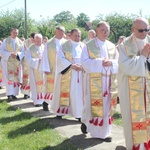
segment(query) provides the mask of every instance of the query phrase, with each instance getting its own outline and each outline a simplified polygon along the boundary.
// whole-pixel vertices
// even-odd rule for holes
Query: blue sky
[[[46,19],[47,17],[51,18],[62,11],[70,11],[76,18],[78,14],[83,13],[87,14],[90,18],[92,20],[93,20],[100,14],[104,14],[106,15],[111,13],[112,12],[117,12],[123,14],[135,14],[139,15],[140,9],[142,12],[143,17],[150,17],[150,1],[148,0],[26,0],[27,4],[27,11],[33,19],[37,20],[41,20],[42,18]],[[12,10],[17,9],[24,8],[24,0],[0,0],[0,11],[2,10],[6,11],[7,9]]]

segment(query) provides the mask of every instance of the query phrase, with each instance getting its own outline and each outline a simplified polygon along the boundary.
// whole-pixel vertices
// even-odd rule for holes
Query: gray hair
[[[110,27],[109,23],[104,21],[100,21],[97,25],[97,28],[99,28],[102,24],[106,25]]]
[[[77,32],[81,33],[81,31],[77,28],[73,28],[75,29],[72,29],[70,33],[73,34],[73,32]]]
[[[37,38],[37,37],[42,39],[43,38],[42,34],[38,33],[36,35],[35,33],[34,39]]]
[[[87,32],[89,33],[91,32],[94,33],[94,37],[96,34],[95,30],[92,29]]]

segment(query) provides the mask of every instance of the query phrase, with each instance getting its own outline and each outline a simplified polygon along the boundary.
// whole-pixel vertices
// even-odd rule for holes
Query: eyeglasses
[[[102,33],[109,33],[111,31],[103,29],[102,30],[101,29]]]
[[[138,29],[134,27],[134,28],[138,30],[139,33],[141,33],[145,31],[146,32],[148,32],[150,29]]]

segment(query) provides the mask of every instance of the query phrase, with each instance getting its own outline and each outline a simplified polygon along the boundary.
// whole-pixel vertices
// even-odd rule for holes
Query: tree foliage
[[[118,41],[119,36],[126,36],[126,37],[130,35],[131,33],[131,27],[133,23],[133,20],[138,16],[133,14],[128,15],[124,15],[119,13],[113,12],[115,13],[111,13],[105,16],[101,14],[98,16],[97,16],[96,20],[93,21],[94,27],[96,30],[96,25],[97,25],[99,21],[105,21],[109,23],[110,24],[110,28],[111,32],[109,38],[109,40],[115,43]]]
[[[52,20],[47,19],[49,20],[47,20],[43,19],[43,20],[37,23],[37,28],[38,32],[42,34],[43,36],[47,36],[49,39],[54,36],[55,22]]]
[[[64,11],[60,12],[60,13],[55,15],[53,18],[57,25],[58,24],[65,23],[66,22],[70,22],[74,21],[75,18],[74,17],[71,13],[70,11]]]
[[[80,27],[84,27],[85,23],[91,19],[86,15],[87,14],[81,13],[77,16],[77,25]]]
[[[43,19],[37,22],[30,17],[30,14],[27,14],[27,30],[28,36],[33,32],[38,32],[47,37],[50,38],[54,36],[54,30],[56,25],[63,25],[66,29],[66,31],[75,28],[79,28],[82,32],[82,36],[81,38],[82,40],[87,37],[87,32],[83,26],[86,21],[89,21],[89,17],[85,14],[84,13],[80,13],[76,18],[72,15],[70,11],[63,11],[54,16],[53,19]],[[93,29],[96,29],[96,25],[97,25],[99,21],[106,21],[110,24],[111,30],[110,37],[109,35],[109,40],[115,43],[116,43],[120,35],[121,36],[129,36],[131,33],[131,29],[132,23],[135,18],[139,16],[142,16],[142,12],[140,10],[139,15],[132,14],[124,15],[123,14],[114,12],[107,15],[99,14],[96,18],[96,19],[92,21],[93,27]],[[19,37],[22,37],[24,34],[24,19],[25,21],[24,14],[24,10],[22,9],[14,9],[16,10],[12,11],[7,10],[6,12],[2,11],[0,11],[0,38],[4,38],[8,36],[10,34],[10,30],[13,26],[19,29]],[[149,18],[147,17],[150,23],[150,16]]]
[[[0,13],[0,38],[4,38],[8,36],[10,33],[10,29],[16,27],[14,28],[18,28],[19,30],[19,35],[20,37],[24,35],[24,10],[22,9],[15,9],[15,10],[10,12],[8,9],[6,12],[2,11]],[[33,26],[33,30],[35,28],[34,25],[34,20],[30,18],[29,13],[27,16],[28,19],[27,20],[28,33],[31,32]],[[36,28],[35,30],[37,30]]]
[[[87,31],[85,31],[85,29],[77,26],[77,23],[76,25],[73,21],[72,23],[64,23],[60,25],[64,26],[66,31],[71,30],[75,28],[78,28],[81,32],[82,33],[81,36],[81,41],[87,37]]]

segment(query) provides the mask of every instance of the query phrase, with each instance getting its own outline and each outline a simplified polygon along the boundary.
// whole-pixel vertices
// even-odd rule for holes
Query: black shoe
[[[49,111],[48,104],[45,102],[43,102],[43,110],[45,111]]]
[[[78,119],[79,122],[81,122],[81,118],[75,118]]]
[[[87,134],[87,130],[86,132],[87,128],[86,126],[83,122],[81,125],[81,130],[83,134]]]
[[[62,116],[58,116],[57,114],[56,118],[61,119],[62,119]]]
[[[37,107],[41,107],[43,105],[41,104],[37,104],[33,106]]]
[[[17,97],[13,95],[12,96],[13,99],[17,99]]]
[[[12,95],[7,96],[8,98],[7,97],[8,102],[13,100],[13,99]]]
[[[30,97],[28,95],[24,95],[24,99],[28,99]]]
[[[117,97],[117,104],[121,103],[120,102],[119,97]]]
[[[106,142],[111,142],[112,141],[112,137],[108,137],[103,140]]]

